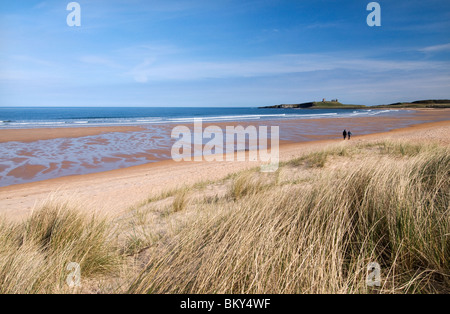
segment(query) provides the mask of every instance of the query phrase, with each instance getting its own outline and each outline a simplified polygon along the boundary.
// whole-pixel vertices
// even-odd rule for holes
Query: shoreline
[[[167,190],[172,189],[205,181],[222,179],[229,174],[261,165],[261,162],[228,162],[224,161],[202,162],[176,162],[172,160],[164,160],[156,162],[125,168],[95,173],[62,177],[42,181],[13,185],[0,188],[0,216],[12,217],[14,219],[22,219],[51,196],[66,199],[75,199],[79,202],[89,204],[89,208],[116,214],[120,214],[129,208],[147,198]],[[450,128],[450,120],[417,124],[384,132],[355,136],[351,140],[345,142],[351,145],[363,142],[398,138],[431,141],[439,141],[445,145],[450,145],[449,139],[441,133],[449,134]],[[315,141],[295,143],[280,143],[280,161],[282,162],[321,148],[327,145],[343,142],[343,139],[328,139]]]
[[[36,141],[65,138],[76,138],[100,135],[110,133],[122,133],[142,131],[149,126],[162,128],[169,128],[173,124],[153,124],[145,126],[137,124],[132,126],[98,126],[92,127],[88,126],[72,127],[39,128],[9,129],[0,129],[0,143],[17,142],[28,143]],[[307,123],[323,122],[338,119],[341,121],[358,121],[358,119],[397,120],[401,120],[402,118],[379,116],[369,116],[365,117],[342,117],[302,119],[287,119],[281,120],[277,119],[267,120],[254,120],[234,121],[224,122],[220,121],[214,122],[202,122],[205,127],[213,125],[221,126],[230,125],[241,125],[245,126],[250,124],[257,125],[268,124],[266,125],[283,124]],[[376,108],[376,110],[397,110],[419,112],[425,117],[414,117],[413,120],[430,119],[437,119],[440,112],[444,112],[450,116],[450,108],[382,108],[382,109]],[[193,124],[184,122],[178,124],[174,123],[173,126],[180,125],[188,126]]]

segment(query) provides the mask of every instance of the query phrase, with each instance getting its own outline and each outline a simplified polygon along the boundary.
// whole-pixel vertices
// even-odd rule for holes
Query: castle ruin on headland
[[[331,102],[339,102],[338,99],[332,99]],[[325,97],[324,99],[323,97],[322,101],[323,103],[327,102]]]

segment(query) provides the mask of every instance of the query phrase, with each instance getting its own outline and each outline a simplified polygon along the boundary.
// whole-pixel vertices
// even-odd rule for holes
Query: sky
[[[138,0],[78,0],[81,10],[81,27],[69,27],[67,22],[69,0],[27,0],[23,1],[0,1],[0,106],[9,107],[23,106],[156,107],[252,107],[338,98],[342,103],[371,105],[427,99],[450,99],[450,0],[392,0],[378,1],[381,8],[381,27],[368,27],[367,22],[369,0]]]

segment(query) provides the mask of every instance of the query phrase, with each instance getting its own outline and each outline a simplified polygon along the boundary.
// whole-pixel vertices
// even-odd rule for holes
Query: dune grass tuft
[[[187,190],[182,190],[175,195],[172,205],[173,212],[179,212],[184,210],[188,204],[187,194],[188,196]]]
[[[0,233],[2,244],[0,251],[0,293],[48,293],[64,291],[67,287],[65,281],[69,273],[66,268],[69,263],[74,262],[80,264],[82,275],[86,278],[97,275],[104,275],[113,272],[120,264],[120,259],[108,220],[84,213],[78,209],[69,207],[68,203],[49,203],[32,213],[31,217],[23,223],[14,225],[3,223]]]

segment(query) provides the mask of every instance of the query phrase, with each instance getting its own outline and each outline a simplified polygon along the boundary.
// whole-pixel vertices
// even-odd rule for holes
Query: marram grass
[[[13,224],[5,220],[0,221],[0,293],[75,293],[65,285],[67,262],[78,262],[81,266],[83,279],[95,284],[100,276],[107,284],[97,286],[100,293],[325,293],[450,293],[450,151],[447,147],[419,143],[382,141],[368,144],[344,143],[311,153],[282,164],[279,171],[273,174],[261,174],[255,171],[246,171],[216,182],[184,188],[144,201],[127,216],[115,219],[89,215],[67,203],[50,203],[37,210],[22,224]],[[381,287],[366,287],[367,265],[376,261],[381,267]]]
[[[404,146],[395,150],[395,155],[389,158],[367,155],[361,160],[354,159],[351,166],[323,171],[307,185],[273,186],[269,189],[262,188],[263,184],[245,173],[234,179],[230,189],[232,201],[213,205],[203,204],[203,212],[215,213],[197,217],[194,223],[177,234],[168,245],[164,243],[157,255],[151,256],[147,265],[128,292],[140,293],[365,293],[374,291],[388,293],[427,293],[450,292],[450,257],[449,182],[450,158],[449,149],[408,148]],[[366,286],[366,267],[371,262],[380,263],[382,271],[382,286],[374,290]],[[397,152],[410,151],[407,159],[398,159]],[[321,161],[327,154],[341,156],[334,150],[321,152]],[[384,145],[381,153],[386,154]]]
[[[84,277],[109,274],[119,267],[121,260],[109,222],[94,215],[88,215],[66,203],[49,203],[34,212],[24,223],[14,225],[2,222],[0,232],[0,240],[2,244],[0,251],[0,293],[54,293],[67,292],[66,280],[68,275],[67,264],[74,262],[80,265]]]

